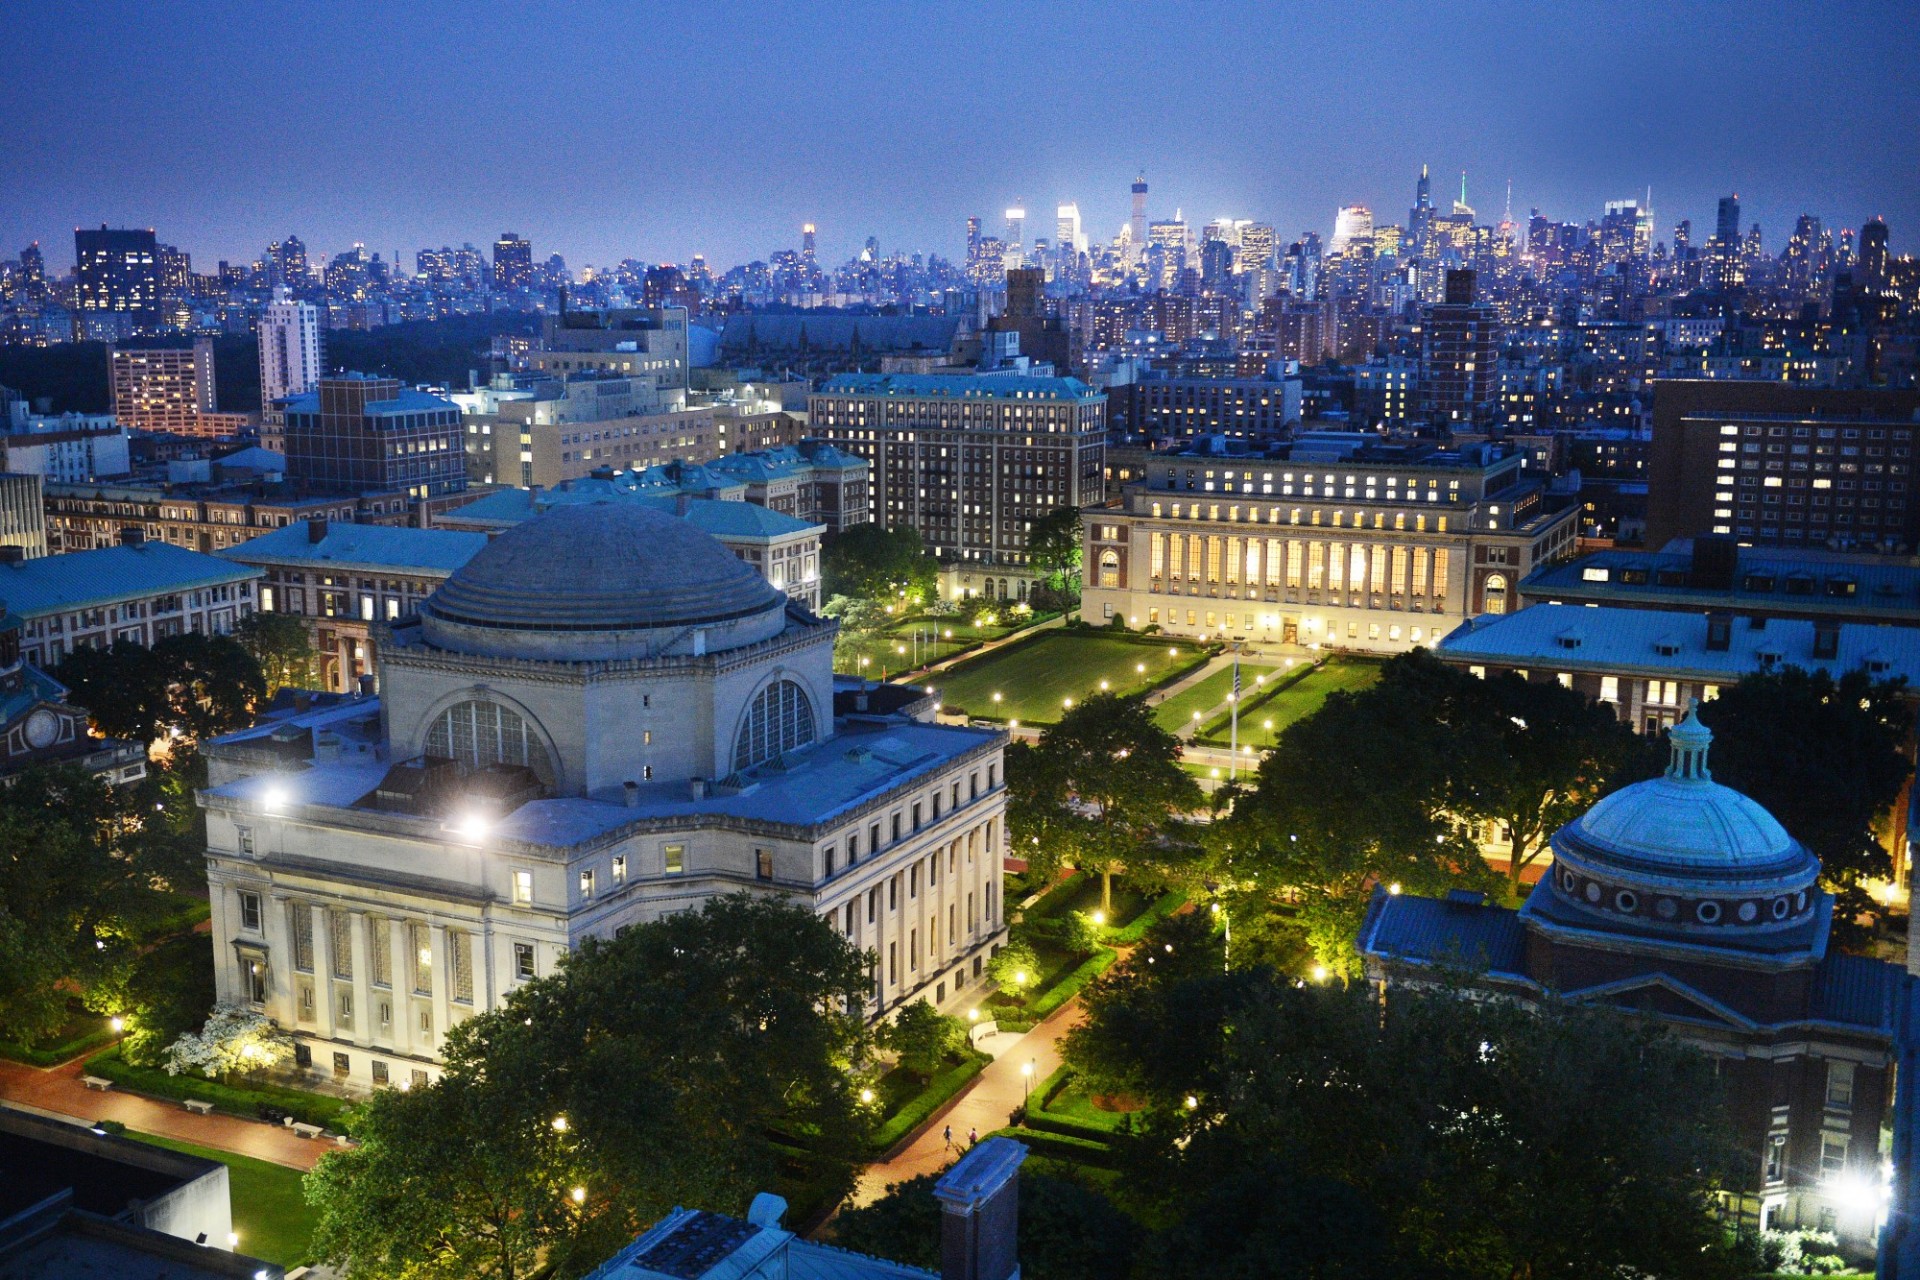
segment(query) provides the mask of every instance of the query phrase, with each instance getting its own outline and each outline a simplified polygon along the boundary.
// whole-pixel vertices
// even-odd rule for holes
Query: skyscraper
[[[1243,273],[1273,268],[1276,238],[1273,226],[1265,223],[1251,223],[1241,229],[1239,256],[1236,265],[1238,271]]]
[[[1365,245],[1370,247],[1373,234],[1373,219],[1370,209],[1363,205],[1342,207],[1337,214],[1332,239],[1327,250],[1330,256],[1343,255],[1351,248]]]
[[[1499,383],[1496,357],[1499,347],[1499,326],[1493,307],[1475,303],[1476,272],[1462,269],[1446,272],[1444,301],[1427,309],[1421,361],[1421,389],[1434,425],[1463,429],[1489,421],[1497,404]]]
[[[1724,290],[1738,287],[1743,281],[1741,251],[1739,198],[1737,193],[1718,200],[1715,235],[1707,246],[1705,282],[1710,288]]]
[[[153,229],[110,229],[104,224],[97,230],[75,229],[75,254],[77,283],[76,306],[79,313],[115,313],[127,315],[134,329],[150,330],[159,327],[158,247]]]
[[[1023,265],[1025,244],[1024,233],[1024,223],[1027,213],[1022,205],[1016,205],[1005,209],[1006,238],[1006,253],[1009,267]]]
[[[1056,244],[1063,254],[1079,253],[1087,247],[1082,230],[1080,213],[1076,202],[1058,204],[1056,218]]]
[[[279,286],[275,299],[266,309],[258,325],[261,394],[263,411],[271,411],[275,401],[311,391],[322,374],[322,359],[318,309],[311,303],[293,300],[288,287]]]
[[[1737,193],[1719,199],[1717,212],[1716,235],[1720,238],[1731,241],[1738,239],[1740,230],[1740,212],[1739,197]]]
[[[1131,242],[1137,252],[1143,250],[1147,242],[1148,231],[1146,206],[1148,187],[1143,174],[1137,176],[1131,187],[1131,211],[1129,227]]]
[[[802,259],[811,264],[816,258],[816,228],[814,223],[809,222],[802,225]]]
[[[1431,196],[1431,186],[1428,167],[1423,164],[1416,186],[1416,200],[1409,212],[1408,225],[1408,234],[1416,253],[1422,252],[1432,229],[1434,213]]]
[[[109,374],[113,413],[126,427],[156,432],[209,437],[235,434],[245,422],[243,415],[216,415],[213,341],[202,338],[189,347],[139,348],[108,347]]]
[[[533,260],[531,243],[514,232],[503,232],[494,245],[492,271],[493,284],[496,289],[509,290],[529,288],[533,281]]]

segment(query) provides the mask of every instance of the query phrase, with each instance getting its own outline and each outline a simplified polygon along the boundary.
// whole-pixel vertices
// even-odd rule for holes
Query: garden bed
[[[869,1149],[882,1155],[901,1142],[929,1120],[993,1060],[988,1055],[971,1050],[961,1061],[942,1070],[923,1083],[908,1077],[890,1085],[898,1077],[906,1077],[906,1073],[896,1069],[882,1078],[876,1091],[877,1099],[883,1106],[885,1117],[868,1139]]]
[[[262,1082],[231,1084],[197,1075],[171,1075],[161,1068],[139,1067],[125,1062],[117,1046],[87,1060],[84,1072],[105,1078],[132,1092],[179,1101],[190,1099],[210,1102],[220,1111],[250,1119],[260,1119],[262,1107],[278,1108],[298,1121],[338,1131],[344,1113],[354,1104],[348,1099]]]
[[[30,1044],[0,1041],[0,1058],[42,1067],[56,1066],[111,1043],[116,1036],[107,1017],[74,1010],[63,1025],[52,1033]]]

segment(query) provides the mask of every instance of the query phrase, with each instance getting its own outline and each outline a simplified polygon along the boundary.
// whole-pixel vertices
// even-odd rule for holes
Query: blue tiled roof
[[[311,541],[307,522],[300,521],[213,554],[248,564],[324,564],[371,569],[409,570],[446,576],[462,566],[489,541],[483,533],[329,522],[325,536],[318,543]]]
[[[1898,1005],[1908,997],[1911,980],[1904,969],[1889,962],[1835,952],[1830,954],[1817,966],[1810,1015],[1817,1020],[1867,1027],[1890,1034],[1895,1030]]]
[[[1068,377],[1014,376],[980,377],[966,374],[845,374],[829,377],[821,387],[820,395],[872,395],[931,398],[1081,400],[1101,395],[1079,379]]]
[[[590,477],[565,482],[541,493],[537,501],[530,489],[502,489],[446,514],[455,523],[472,522],[505,526],[520,523],[555,507],[613,501],[629,502],[671,512],[679,502],[670,489],[648,482],[653,470],[646,473],[621,472],[610,479]],[[717,537],[780,537],[821,527],[748,502],[690,498],[685,517],[695,528]]]
[[[1357,941],[1362,954],[1389,960],[1452,966],[1495,973],[1518,974],[1523,970],[1525,935],[1518,913],[1510,908],[1382,892],[1371,901]]]
[[[147,542],[138,546],[119,546],[32,559],[0,566],[0,597],[9,612],[26,619],[204,587],[245,582],[262,576],[261,570],[160,542]]]

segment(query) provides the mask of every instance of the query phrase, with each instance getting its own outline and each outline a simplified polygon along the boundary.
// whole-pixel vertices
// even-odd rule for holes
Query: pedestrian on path
[[[951,1124],[950,1123],[945,1126],[943,1133],[944,1142],[946,1149],[951,1150],[953,1147],[953,1133]]]
[[[969,1149],[977,1145],[978,1141],[978,1133],[977,1126],[970,1128],[968,1138],[968,1145]]]

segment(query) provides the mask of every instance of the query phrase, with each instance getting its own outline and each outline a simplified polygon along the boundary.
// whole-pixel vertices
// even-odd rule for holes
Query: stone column
[[[391,1035],[395,1051],[404,1054],[413,1052],[412,992],[413,948],[408,922],[396,918],[388,920],[386,927],[390,930],[390,964],[392,1019]]]
[[[313,941],[314,1024],[318,1035],[324,1038],[331,1038],[334,1031],[332,941],[327,909],[317,904],[311,904],[305,908],[310,912]]]
[[[450,947],[445,924],[433,923],[430,928],[431,977],[435,1056],[437,1056],[437,1047],[451,1025],[450,1006]]]
[[[372,960],[367,917],[363,911],[352,911],[349,916],[349,949],[355,1019],[352,1038],[357,1045],[370,1046],[377,1027],[375,1002],[371,985]]]
[[[293,999],[294,961],[288,914],[290,899],[282,894],[274,894],[264,902],[263,931],[267,940],[268,960],[265,1012],[285,1027],[297,1026],[297,1010]]]

